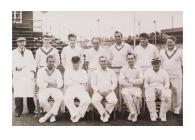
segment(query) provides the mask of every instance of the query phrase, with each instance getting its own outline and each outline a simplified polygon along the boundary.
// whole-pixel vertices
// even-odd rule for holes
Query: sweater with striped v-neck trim
[[[162,63],[162,68],[166,70],[168,73],[170,78],[182,78],[182,74],[183,58],[183,53],[182,49],[176,47],[172,50],[171,51],[167,49],[167,47],[164,48],[166,49],[161,50],[160,55]]]
[[[36,53],[35,58],[36,62],[36,66],[38,67],[42,67],[46,66],[46,62],[47,56],[52,55],[55,57],[55,67],[57,67],[60,63],[60,57],[57,49],[51,46],[47,49],[45,49],[47,48],[43,46],[37,50]]]
[[[133,52],[132,46],[131,46],[128,44],[123,42],[120,46],[117,46],[116,43],[111,46],[110,51],[110,57],[112,62],[110,63],[112,63],[112,67],[122,67],[127,65],[126,57],[128,53]]]

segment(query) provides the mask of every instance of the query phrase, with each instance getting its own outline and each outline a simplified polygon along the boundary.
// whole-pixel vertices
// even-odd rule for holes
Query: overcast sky
[[[77,34],[78,38],[91,38],[98,35],[105,36],[109,36],[107,37],[113,36],[114,31],[117,30],[122,32],[124,36],[133,35],[134,31],[134,13],[135,15],[135,33],[138,34],[139,32],[139,26],[140,28],[140,32],[148,32],[146,33],[154,32],[155,28],[154,19],[156,22],[156,28],[158,32],[162,29],[172,28],[172,16],[173,18],[173,28],[179,27],[183,27],[183,13],[180,11],[168,11],[164,12],[160,11],[158,12],[146,11],[140,11],[132,12],[128,11],[120,12],[115,12],[33,12],[34,20],[42,20],[42,24],[42,28],[36,27],[41,25],[41,22],[34,22],[34,30],[37,31],[50,32],[56,36],[61,38],[63,40],[67,40],[67,35],[72,32]],[[138,24],[140,21],[140,27]]]

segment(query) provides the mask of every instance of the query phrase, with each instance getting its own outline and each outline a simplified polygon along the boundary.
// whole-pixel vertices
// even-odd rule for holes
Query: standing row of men
[[[69,46],[65,47],[61,54],[61,62],[65,69],[64,78],[64,84],[62,78],[61,74],[57,68],[60,63],[60,57],[57,50],[50,45],[50,37],[47,35],[43,36],[43,46],[37,50],[34,61],[32,53],[27,49],[25,47],[26,39],[22,37],[18,38],[17,41],[18,48],[13,51],[13,77],[14,93],[16,108],[16,116],[20,116],[22,114],[23,104],[23,97],[27,97],[27,105],[30,113],[34,113],[35,107],[33,100],[34,92],[34,75],[36,71],[36,67],[38,68],[37,81],[39,88],[39,99],[41,104],[47,113],[44,117],[40,118],[40,123],[44,122],[50,118],[50,122],[54,122],[62,101],[64,101],[66,106],[69,110],[72,122],[78,122],[80,118],[84,117],[86,111],[90,102],[91,102],[98,111],[103,122],[107,122],[117,102],[117,98],[115,92],[119,93],[119,84],[121,87],[120,92],[129,110],[128,120],[133,122],[137,121],[137,117],[140,112],[140,102],[143,95],[146,99],[146,103],[150,113],[150,119],[155,122],[158,117],[156,112],[155,103],[156,96],[161,99],[161,106],[159,118],[163,121],[166,121],[166,113],[169,108],[170,96],[172,96],[172,109],[175,114],[179,114],[181,107],[182,81],[182,71],[181,66],[183,65],[182,58],[182,50],[175,46],[175,38],[171,37],[167,39],[167,43],[164,49],[159,53],[158,48],[148,42],[148,37],[146,33],[140,34],[140,44],[133,49],[131,46],[123,42],[123,37],[121,32],[116,31],[114,35],[116,43],[108,50],[106,50],[100,47],[100,41],[97,37],[92,39],[92,43],[94,47],[84,52],[83,49],[76,45],[76,36],[73,34],[69,34],[68,38],[69,42]],[[50,96],[54,99],[54,103],[51,107],[47,100]],[[75,98],[79,100],[79,107],[75,106],[74,102]],[[105,107],[101,103],[102,98],[107,100]],[[64,86],[65,95],[59,89],[64,85]],[[171,83],[172,95],[169,89],[170,86],[169,79]],[[93,94],[92,98],[88,96]],[[85,70],[81,68],[84,66]],[[112,69],[108,68],[109,65]]]

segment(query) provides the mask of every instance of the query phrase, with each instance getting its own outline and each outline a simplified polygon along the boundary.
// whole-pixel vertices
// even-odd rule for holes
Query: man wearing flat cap
[[[80,57],[76,56],[73,56],[71,60],[72,64],[72,68],[66,69],[65,73],[64,74],[64,82],[65,94],[64,98],[65,104],[69,111],[71,116],[71,121],[74,123],[79,121],[81,119],[79,118],[84,118],[86,112],[90,103],[91,103],[91,99],[88,92],[87,91],[88,76],[86,71],[80,66],[81,62],[81,61]],[[79,104],[77,107],[75,103],[76,99],[79,103]]]
[[[52,46],[51,45],[51,36],[48,34],[44,34],[42,37],[43,44],[42,47],[39,48],[36,52],[35,58],[36,62],[37,69],[38,68],[40,68],[46,66],[47,64],[46,62],[47,56],[52,55],[55,57],[55,62],[54,66],[57,68],[60,63],[60,57],[57,49]]]
[[[158,117],[156,110],[156,106],[155,99],[158,98],[161,100],[160,111],[159,117],[161,120],[162,121],[166,121],[166,114],[169,108],[171,93],[169,87],[170,86],[168,73],[164,70],[165,69],[160,68],[161,61],[159,58],[155,58],[151,60],[152,66],[152,68],[150,68],[145,72],[144,79],[144,84],[145,92],[146,102],[150,115],[151,121],[156,121],[156,120]]]
[[[16,108],[15,109],[15,113],[16,117],[22,116],[21,115],[23,111],[23,98],[27,98],[27,105],[29,113],[34,113],[35,108],[34,99],[33,101],[34,93],[34,73],[36,69],[35,61],[33,55],[31,51],[25,48],[26,42],[26,38],[22,37],[18,37],[16,41],[18,47],[12,51],[12,62],[13,82],[14,92],[15,104]]]

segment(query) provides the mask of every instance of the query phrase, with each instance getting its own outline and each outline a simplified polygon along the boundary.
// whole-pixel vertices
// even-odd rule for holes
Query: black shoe
[[[21,113],[15,113],[15,117],[20,117],[21,115]]]
[[[38,113],[34,111],[29,111],[29,114],[36,115]]]

